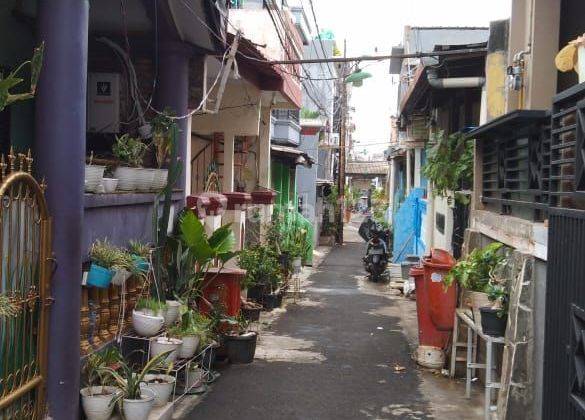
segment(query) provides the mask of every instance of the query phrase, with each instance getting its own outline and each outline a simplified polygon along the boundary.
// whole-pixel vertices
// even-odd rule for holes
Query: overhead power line
[[[379,61],[393,59],[418,58],[431,57],[456,56],[461,56],[487,52],[487,48],[473,48],[469,49],[465,49],[449,51],[421,52],[405,54],[398,54],[374,56],[342,57],[335,57],[320,59],[321,58],[293,60],[272,60],[266,62],[272,65],[295,64],[329,63],[342,63],[368,61]]]

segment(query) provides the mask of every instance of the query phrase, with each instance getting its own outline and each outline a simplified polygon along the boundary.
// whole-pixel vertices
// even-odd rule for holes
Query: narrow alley
[[[356,233],[358,223],[354,222],[345,228],[346,245],[334,248],[303,285],[304,295],[298,303],[289,303],[284,313],[262,334],[254,363],[249,365],[234,365],[222,371],[222,378],[185,419],[367,419],[415,419],[446,418],[451,414],[460,419],[475,419],[481,417],[481,408],[475,412],[469,406],[469,401],[464,399],[462,389],[455,390],[451,382],[442,378],[428,378],[443,384],[435,384],[423,379],[415,363],[410,359],[411,349],[402,323],[409,323],[414,326],[412,338],[416,341],[416,321],[413,302],[394,296],[386,284],[375,284],[366,280],[361,261],[365,245]],[[444,389],[429,392],[429,387],[439,386]]]

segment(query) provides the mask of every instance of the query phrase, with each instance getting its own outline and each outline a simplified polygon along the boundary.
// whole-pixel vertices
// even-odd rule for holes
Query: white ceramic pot
[[[118,183],[117,188],[123,191],[133,191],[137,189],[137,181],[139,170],[138,168],[125,167],[121,166],[116,169],[114,173],[114,177],[118,179]]]
[[[85,415],[88,420],[107,420],[111,417],[115,404],[111,403],[119,391],[116,387],[102,386],[94,386],[81,389],[80,392],[82,399],[82,405]]]
[[[148,315],[142,312],[134,310],[132,316],[132,321],[133,327],[136,333],[141,336],[150,337],[155,335],[160,332],[164,324],[164,319],[162,316],[152,315]]]
[[[147,387],[141,390],[141,399],[137,400],[123,399],[123,412],[125,420],[143,420],[147,419],[153,407],[155,398],[155,392]]]
[[[99,187],[102,183],[103,176],[106,168],[105,166],[95,165],[85,165],[85,192],[97,192]]]
[[[163,337],[158,338],[153,340],[150,346],[150,358],[153,358],[161,354],[170,351],[172,352],[165,357],[164,363],[168,364],[172,363],[176,360],[178,353],[178,349],[182,346],[183,341],[179,339]]]
[[[131,277],[132,273],[124,269],[118,269],[114,270],[114,275],[111,281],[112,284],[116,286],[121,286]]]
[[[169,326],[175,323],[179,315],[179,311],[181,304],[180,302],[172,300],[167,300],[166,303],[167,307],[164,313],[165,323],[166,326]]]
[[[136,168],[137,173],[136,174],[136,188],[138,191],[145,192],[150,191],[153,182],[154,176],[154,170],[145,168]]]
[[[299,274],[301,272],[302,268],[302,259],[300,258],[294,258],[292,262],[293,271],[295,274]]]
[[[192,358],[195,354],[199,346],[200,341],[200,337],[196,335],[190,336],[183,336],[182,338],[183,342],[180,348],[178,357],[184,359]]]
[[[166,186],[168,177],[168,169],[156,169],[154,178],[153,183],[153,189],[158,191],[162,189]]]
[[[157,407],[161,407],[168,403],[173,392],[175,384],[175,377],[170,375],[158,374],[148,374],[144,376],[145,383],[141,384],[141,389],[148,388],[155,393],[154,406]]]
[[[195,368],[186,370],[185,377],[185,388],[189,389],[193,388],[197,388],[203,385],[204,381],[204,370],[199,367]]]
[[[118,184],[118,179],[114,178],[103,178],[102,180],[102,184],[104,191],[104,193],[111,193],[115,192],[116,189]]]

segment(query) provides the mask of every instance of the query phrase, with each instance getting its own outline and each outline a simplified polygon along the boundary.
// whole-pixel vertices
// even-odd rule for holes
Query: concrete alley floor
[[[220,378],[192,410],[180,418],[205,420],[250,419],[398,419],[482,419],[481,400],[468,400],[463,397],[464,390],[461,383],[419,369],[410,357],[416,342],[416,315],[413,302],[395,295],[387,285],[374,284],[366,281],[361,262],[365,244],[358,238],[356,222],[346,228],[346,245],[333,249],[323,262],[304,282],[302,299],[268,316],[276,319],[261,333],[255,361],[250,365],[233,365],[223,370]]]

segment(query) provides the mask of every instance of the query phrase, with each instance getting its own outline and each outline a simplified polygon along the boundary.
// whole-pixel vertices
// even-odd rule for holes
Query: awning
[[[291,73],[283,70],[282,65],[272,65],[268,63],[269,59],[264,55],[252,41],[241,36],[238,47],[238,51],[243,53],[236,56],[239,72],[245,79],[256,86],[259,90],[278,92],[290,103],[290,107],[298,109],[302,108],[302,92],[300,84]],[[229,45],[233,42],[235,35],[229,31],[227,38]]]
[[[295,165],[301,165],[305,166],[310,167],[315,163],[314,159],[305,152],[296,148],[292,147],[277,145],[271,145],[271,151],[274,156],[276,156],[292,160],[294,160]]]

